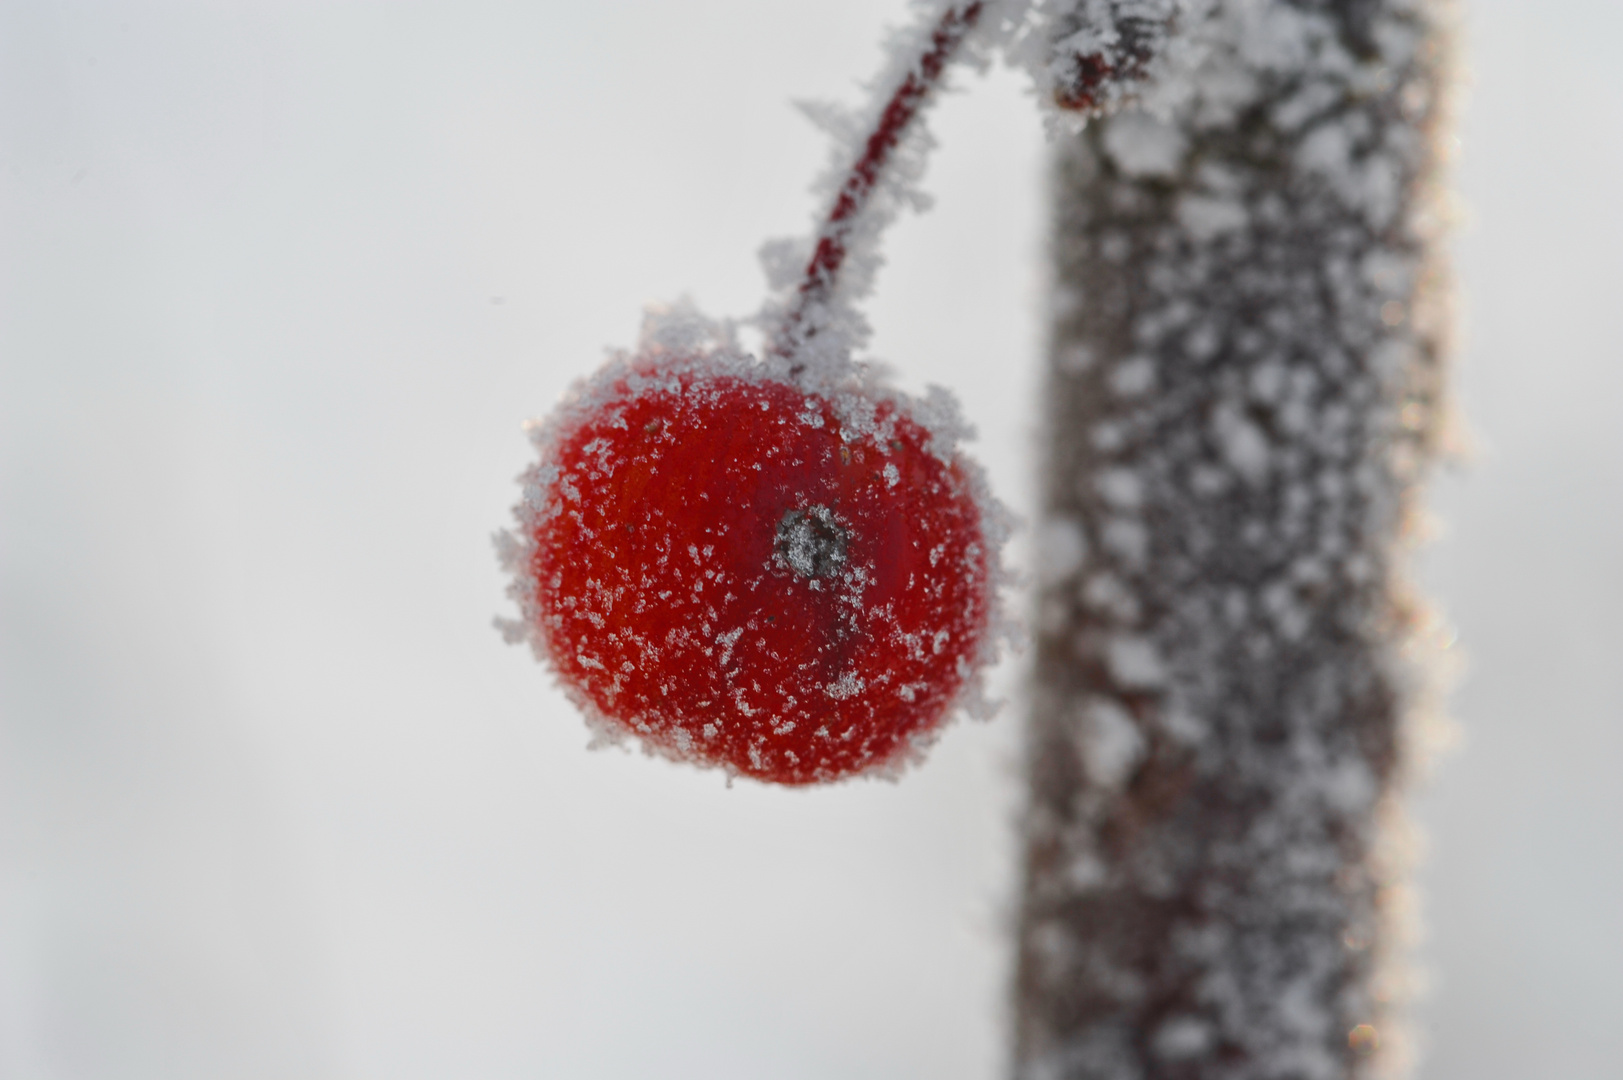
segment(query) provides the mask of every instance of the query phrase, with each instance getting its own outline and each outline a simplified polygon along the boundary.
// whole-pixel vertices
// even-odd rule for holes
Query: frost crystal
[[[1193,0],[1028,0],[1004,5],[995,24],[1005,55],[1031,72],[1042,100],[1082,118],[1112,111],[1133,98],[1145,84],[1162,72],[1170,34],[1194,5]]]

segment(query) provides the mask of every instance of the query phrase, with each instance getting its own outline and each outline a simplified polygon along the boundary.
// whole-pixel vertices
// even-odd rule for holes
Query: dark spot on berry
[[[833,514],[826,506],[814,505],[807,507],[788,510],[779,522],[775,547],[777,554],[797,576],[810,579],[832,577],[845,565],[848,533],[837,524]]]

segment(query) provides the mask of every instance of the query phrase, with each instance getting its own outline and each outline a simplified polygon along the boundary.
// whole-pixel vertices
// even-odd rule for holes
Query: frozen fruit
[[[542,460],[527,476],[518,532],[508,554],[526,633],[578,704],[609,733],[633,733],[655,751],[768,781],[804,785],[901,763],[929,739],[989,653],[994,548],[990,545],[971,467],[946,450],[905,397],[871,391],[816,394],[739,356],[645,357],[610,365],[538,432]]]

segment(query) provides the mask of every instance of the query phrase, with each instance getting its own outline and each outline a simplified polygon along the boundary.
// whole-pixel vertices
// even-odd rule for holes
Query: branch
[[[915,59],[880,111],[877,125],[865,141],[816,236],[814,250],[804,270],[793,303],[782,318],[771,351],[786,358],[797,358],[800,348],[820,331],[814,312],[830,300],[851,249],[853,232],[902,140],[932,98],[950,62],[980,18],[986,4],[979,0],[968,3],[947,8],[929,35],[925,51]],[[790,372],[799,373],[804,363],[795,359]]]
[[[1426,623],[1402,576],[1405,530],[1437,436],[1448,319],[1434,190],[1447,70],[1442,0],[1219,0],[1196,42],[1204,59],[1174,91],[1168,116],[1124,110],[1057,146],[1054,165],[1053,322],[1045,405],[1048,440],[1034,704],[1030,721],[1017,991],[1016,1075],[1026,1080],[1342,1080],[1398,1070],[1404,863],[1396,799],[1409,765],[1406,727],[1424,689],[1408,658]]]

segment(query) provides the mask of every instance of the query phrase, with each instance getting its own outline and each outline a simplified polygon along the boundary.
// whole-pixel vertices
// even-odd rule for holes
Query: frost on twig
[[[1446,81],[1447,6],[1439,0],[1217,0],[1177,27],[1182,68],[1157,79],[1145,100],[1059,142],[1054,159],[1053,294],[1035,689],[1028,741],[1024,876],[1016,983],[1016,1074],[1023,1080],[1324,1080],[1394,1074],[1404,1067],[1394,1008],[1402,993],[1403,856],[1394,802],[1423,690],[1413,659],[1427,647],[1427,616],[1403,585],[1401,559],[1417,486],[1440,438],[1441,363],[1448,328],[1435,183]]]
[[[1191,0],[919,0],[912,25],[890,33],[885,68],[870,85],[871,98],[862,109],[850,112],[828,104],[802,105],[803,111],[834,138],[831,165],[817,186],[825,206],[818,230],[807,239],[775,240],[762,247],[762,261],[775,294],[757,319],[771,332],[770,353],[786,359],[801,381],[838,375],[869,337],[869,326],[856,305],[871,292],[880,260],[877,243],[883,230],[903,208],[924,208],[929,202],[918,186],[932,141],[921,120],[940,91],[955,60],[982,67],[995,50],[1032,71],[1042,97],[1082,117],[1102,114],[1130,99],[1153,72],[1177,16]]]
[[[818,185],[827,205],[818,230],[807,241],[774,241],[764,247],[761,258],[778,296],[768,303],[761,318],[772,330],[771,353],[787,360],[795,376],[838,375],[868,338],[870,328],[855,304],[870,293],[879,263],[879,235],[904,207],[928,204],[917,187],[931,143],[921,116],[938,92],[949,69],[988,6],[985,0],[964,2],[920,4],[915,25],[890,34],[886,68],[872,84],[873,97],[866,110],[849,115],[828,104],[802,108],[835,138],[831,168]]]
[[[1010,13],[1004,24],[1005,50],[1033,73],[1041,98],[1060,108],[1086,117],[1108,112],[1131,99],[1159,68],[1167,52],[1169,35],[1194,4],[1194,0],[1035,0]]]

